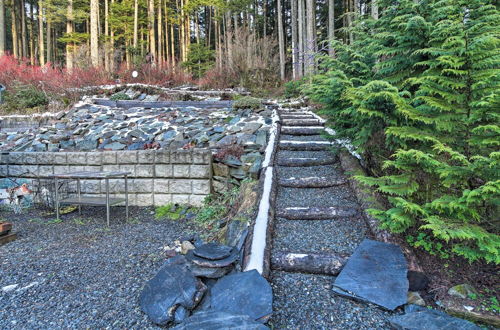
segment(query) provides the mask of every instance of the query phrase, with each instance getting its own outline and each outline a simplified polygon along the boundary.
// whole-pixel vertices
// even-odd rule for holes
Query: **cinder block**
[[[154,179],[154,192],[157,193],[162,193],[160,194],[168,193],[169,191],[169,181],[171,180],[165,179]]]
[[[66,152],[54,152],[53,155],[53,164],[58,165],[64,165],[68,164],[67,161],[67,156]]]
[[[38,164],[37,157],[37,153],[31,152],[25,152],[23,158],[24,164],[31,165],[36,165]]]
[[[172,151],[170,155],[170,159],[172,164],[191,164],[192,162],[192,152],[188,150],[174,150],[176,151]]]
[[[88,152],[86,153],[87,165],[102,165],[102,153],[100,152]]]
[[[210,194],[210,181],[208,180],[193,180],[192,183],[192,193],[198,195],[206,195]]]
[[[136,197],[136,206],[149,206],[153,205],[153,194],[137,194]]]
[[[158,178],[172,178],[173,176],[172,165],[168,164],[158,164],[158,162],[155,166],[155,177]]]
[[[99,180],[82,180],[81,183],[81,189],[82,193],[91,194],[103,194],[105,193],[105,189],[101,191],[101,181]]]
[[[23,173],[22,176],[24,177],[33,178],[38,177],[38,165],[26,165],[22,166]]]
[[[54,168],[54,173],[57,174],[62,174],[69,173],[69,166],[67,165],[55,165]]]
[[[186,165],[174,164],[173,167],[173,177],[178,178],[189,178],[190,176],[190,165]]]
[[[103,165],[102,167],[102,171],[107,172],[113,172],[120,171],[120,166],[115,164],[113,165]]]
[[[138,151],[138,163],[141,164],[154,164],[155,160],[155,151],[153,150],[140,150],[142,151]]]
[[[106,152],[102,152],[102,163],[103,165],[112,164],[116,164],[117,162],[117,152],[113,151],[104,151]]]
[[[69,167],[68,171],[73,173],[74,172],[81,172],[85,171],[85,168],[87,168],[83,165],[69,165]]]
[[[85,166],[85,171],[92,172],[98,172],[102,171],[102,166],[96,166],[89,165]]]
[[[6,156],[8,165],[9,164],[24,164],[25,162],[25,154],[27,153],[21,152],[11,152],[7,155]]]
[[[132,191],[138,193],[152,193],[153,191],[153,179],[134,179],[131,188],[132,186]]]
[[[170,204],[172,201],[172,195],[170,194],[154,194],[154,206],[162,206],[168,204]]]
[[[154,165],[150,165],[138,164],[135,168],[135,176],[138,177],[154,177]]]
[[[135,165],[119,165],[119,170],[121,171],[128,172],[132,173],[128,176],[132,177],[134,177],[136,176],[135,169]]]
[[[21,177],[26,171],[22,165],[8,165],[8,176],[17,177]]]
[[[170,162],[170,151],[168,150],[155,150],[155,163],[158,164],[169,164]]]
[[[206,149],[195,149],[194,151],[193,149],[192,156],[193,164],[209,164],[210,162],[211,155],[211,151]]]
[[[203,205],[204,201],[207,196],[205,195],[190,195],[189,202],[190,205],[199,207]]]
[[[51,165],[54,163],[53,158],[53,154],[55,153],[47,152],[44,153],[41,152],[37,154],[37,160],[39,164],[44,165]]]
[[[39,176],[43,176],[42,177],[54,174],[54,169],[52,165],[40,165],[38,168],[38,169]]]
[[[7,177],[8,175],[8,165],[0,165],[0,177]]]
[[[137,162],[137,151],[119,151],[121,152],[117,152],[117,163],[120,164],[136,164]]]
[[[170,181],[169,192],[175,194],[191,194],[192,192],[192,181],[188,179],[178,179],[176,180],[172,180]]]
[[[86,155],[84,152],[67,152],[67,160],[68,164],[82,165],[86,165],[87,164]]]
[[[189,205],[189,195],[179,194],[173,194],[172,197],[172,203],[177,204],[185,205]]]
[[[209,178],[210,176],[210,165],[190,165],[190,169],[191,169],[190,173],[190,177],[193,178]]]

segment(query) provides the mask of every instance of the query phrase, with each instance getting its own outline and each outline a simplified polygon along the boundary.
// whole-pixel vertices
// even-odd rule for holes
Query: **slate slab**
[[[223,259],[217,260],[210,260],[203,258],[197,257],[199,256],[194,255],[193,250],[189,251],[186,255],[186,258],[193,263],[200,266],[205,267],[214,268],[225,267],[229,266],[234,263],[238,260],[238,251],[235,249],[233,249],[228,257]]]
[[[211,260],[218,260],[226,258],[230,256],[232,248],[228,246],[215,243],[211,242],[203,245],[197,248],[193,251],[194,255],[203,258]]]
[[[177,256],[166,261],[155,277],[146,284],[139,298],[140,307],[155,324],[164,325],[174,320],[176,309],[181,306],[187,309],[193,309],[200,300],[206,290],[206,286],[194,276],[189,268],[185,258],[182,256]]]
[[[397,329],[420,330],[420,329],[433,330],[450,330],[454,329],[467,330],[477,330],[482,329],[473,323],[462,319],[453,317],[441,311],[436,310],[414,305],[410,305],[409,308],[405,308],[405,314],[396,316],[389,318],[389,322]]]
[[[255,270],[236,273],[221,278],[214,286],[211,290],[211,307],[215,310],[239,315],[242,314],[250,316],[254,320],[264,323],[268,320],[272,313],[272,304],[273,300],[272,289],[268,282]]]
[[[231,271],[234,268],[231,266],[214,268],[212,267],[202,267],[193,263],[189,266],[194,276],[199,277],[216,279],[222,277]]]
[[[175,330],[201,330],[199,329],[208,330],[235,329],[256,330],[260,330],[269,329],[269,328],[253,320],[248,315],[237,315],[225,312],[215,311],[211,310],[209,311],[199,312],[184,321],[184,322],[173,328]]]
[[[396,245],[365,239],[351,256],[335,281],[333,291],[341,295],[355,299],[370,302],[389,310],[393,310],[407,302],[407,294],[409,286],[407,276],[407,264],[401,249]]]

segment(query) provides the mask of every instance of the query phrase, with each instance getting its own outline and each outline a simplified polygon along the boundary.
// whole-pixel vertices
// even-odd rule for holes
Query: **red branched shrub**
[[[244,153],[244,148],[242,145],[238,144],[229,144],[231,145],[226,145],[219,149],[217,153],[214,156],[214,158],[220,161],[224,160],[225,159],[229,156],[233,156],[239,160]]]
[[[121,83],[141,83],[168,87],[169,86],[176,86],[193,82],[192,77],[179,66],[172,67],[171,63],[165,62],[164,63],[151,65],[152,64],[144,64],[133,67],[131,65],[128,69],[127,66],[124,62],[116,74]],[[132,76],[132,71],[137,71],[138,75],[135,79]]]

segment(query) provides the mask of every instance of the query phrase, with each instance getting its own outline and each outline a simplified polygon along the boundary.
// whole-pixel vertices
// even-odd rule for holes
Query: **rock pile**
[[[187,251],[186,256],[177,255],[167,260],[155,277],[146,284],[140,298],[140,304],[141,308],[155,324],[164,325],[172,323],[179,324],[178,329],[195,329],[201,324],[208,324],[215,329],[221,326],[234,325],[249,326],[249,329],[261,329],[272,313],[272,290],[267,281],[257,271],[243,272],[236,272],[235,267],[239,253],[238,249],[213,243],[207,243]]]

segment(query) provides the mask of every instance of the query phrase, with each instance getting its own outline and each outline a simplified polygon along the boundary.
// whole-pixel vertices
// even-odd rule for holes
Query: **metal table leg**
[[[59,179],[55,178],[55,201],[56,215],[56,219],[59,220],[59,204],[58,187],[58,180]]]
[[[106,189],[106,206],[107,224],[109,228],[110,222],[110,206],[109,189],[109,179],[107,178],[105,179]]]
[[[126,219],[128,222],[129,212],[129,208],[128,191],[128,177],[129,176],[125,175],[125,193],[126,211]]]
[[[79,211],[79,215],[81,215],[81,184],[80,179],[77,179],[77,188],[78,200],[79,204],[78,207]]]

